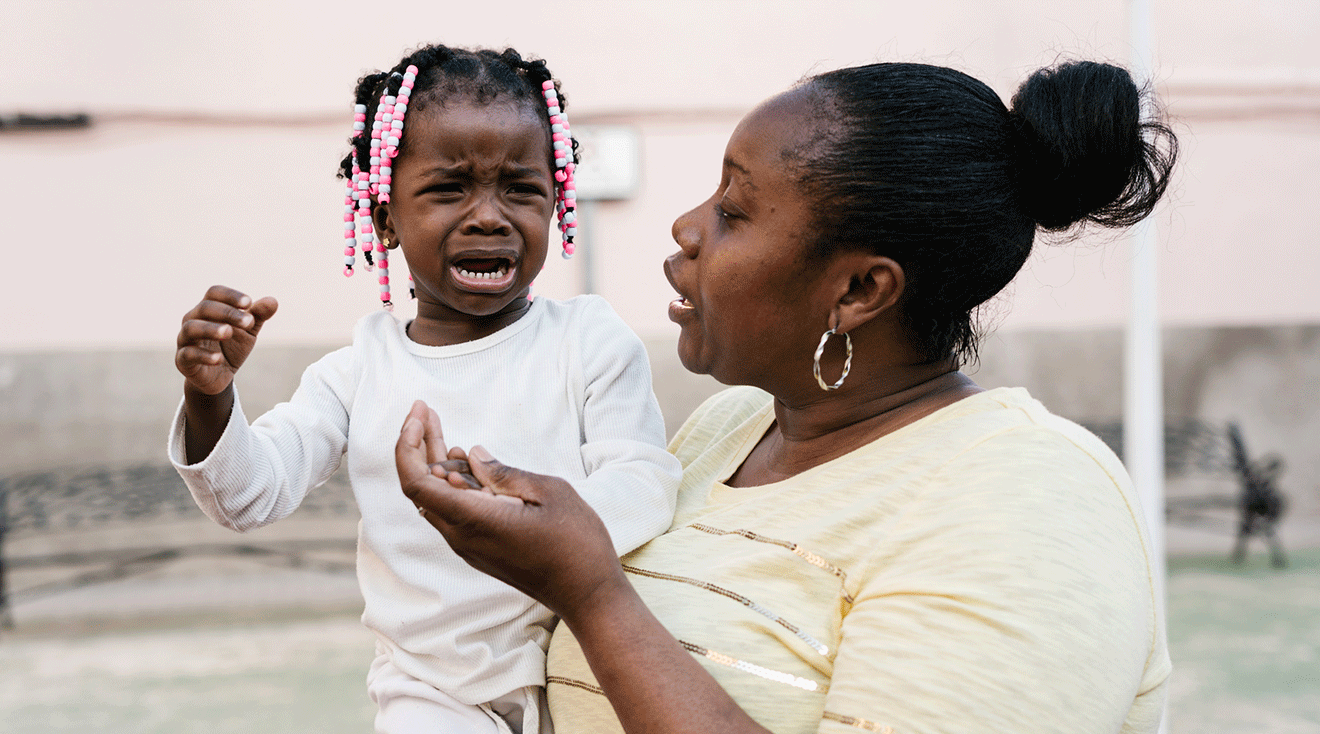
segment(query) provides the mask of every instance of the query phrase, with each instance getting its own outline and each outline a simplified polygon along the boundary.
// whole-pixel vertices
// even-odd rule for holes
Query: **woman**
[[[1140,122],[1140,94],[1125,70],[1079,61],[1035,73],[1014,95],[1011,112],[986,85],[953,70],[916,64],[879,64],[824,73],[760,105],[733,132],[715,196],[677,220],[672,231],[680,249],[664,265],[680,298],[670,305],[684,366],[736,386],[702,405],[670,443],[685,469],[672,530],[615,563],[607,533],[566,482],[504,466],[479,447],[446,452],[435,415],[418,403],[403,428],[396,455],[403,489],[466,560],[545,603],[562,617],[549,651],[548,694],[558,734],[607,731],[1151,732],[1158,727],[1170,667],[1137,500],[1119,461],[1093,436],[1048,412],[1019,388],[983,391],[957,369],[975,354],[974,309],[1000,291],[1026,261],[1036,230],[1065,231],[1080,223],[1123,226],[1148,215],[1167,185],[1176,143],[1166,126]]]

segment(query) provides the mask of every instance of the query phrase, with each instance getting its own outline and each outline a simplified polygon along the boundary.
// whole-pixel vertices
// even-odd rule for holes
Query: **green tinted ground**
[[[1290,553],[1290,566],[1284,570],[1271,569],[1264,554],[1254,556],[1239,567],[1220,557],[1172,559],[1169,570],[1169,638],[1175,669],[1170,701],[1170,730],[1177,733],[1268,734],[1320,734],[1320,550]]]
[[[352,615],[291,619],[287,616],[232,624],[207,624],[95,632],[19,631],[0,640],[0,733],[201,734],[312,732],[329,734],[370,732],[373,708],[364,691],[364,676],[372,656],[372,638]],[[1272,570],[1260,555],[1239,568],[1218,557],[1174,559],[1170,565],[1169,588],[1170,645],[1176,668],[1170,699],[1170,731],[1179,734],[1320,734],[1320,550],[1292,553],[1288,570]]]

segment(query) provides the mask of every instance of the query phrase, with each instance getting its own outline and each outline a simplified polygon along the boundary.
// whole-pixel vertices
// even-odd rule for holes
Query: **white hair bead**
[[[344,261],[345,265],[351,267],[355,262],[355,258],[352,256],[345,256]]]
[[[378,188],[380,192],[389,194],[391,192],[391,188],[390,184],[379,184]]]

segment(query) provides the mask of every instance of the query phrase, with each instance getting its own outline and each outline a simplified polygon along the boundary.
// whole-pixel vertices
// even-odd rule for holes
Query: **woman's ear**
[[[847,286],[836,306],[839,322],[837,327],[840,332],[849,332],[883,315],[892,315],[904,292],[905,286],[905,276],[902,266],[889,257],[858,252],[845,255],[840,258],[842,269],[840,275],[850,277]]]
[[[378,238],[389,243],[387,246],[392,249],[398,245],[398,239],[394,230],[388,203],[376,203],[372,209],[372,224]]]

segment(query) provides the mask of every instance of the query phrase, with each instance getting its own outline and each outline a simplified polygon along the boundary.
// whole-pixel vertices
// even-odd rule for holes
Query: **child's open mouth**
[[[499,292],[505,290],[513,281],[517,271],[515,263],[510,259],[502,257],[492,257],[490,258],[466,258],[455,262],[451,267],[451,272],[458,285],[465,290],[481,292]]]

